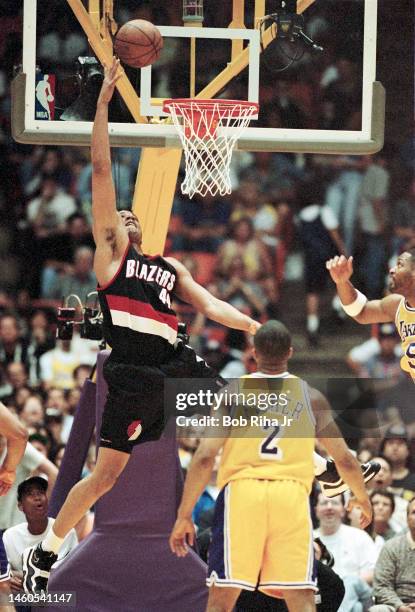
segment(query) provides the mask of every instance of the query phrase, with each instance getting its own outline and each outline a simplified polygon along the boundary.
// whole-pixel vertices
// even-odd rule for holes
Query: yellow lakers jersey
[[[232,429],[225,443],[218,473],[218,485],[221,489],[230,481],[238,479],[293,480],[303,483],[310,492],[314,475],[313,456],[315,437],[315,421],[311,406],[307,385],[304,381],[287,373],[271,376],[258,372],[234,381],[238,391],[237,405],[232,408]]]
[[[401,367],[405,372],[409,373],[415,382],[415,308],[409,306],[404,297],[402,299],[397,309],[395,321],[398,332],[400,336],[403,352],[403,356],[401,360]]]

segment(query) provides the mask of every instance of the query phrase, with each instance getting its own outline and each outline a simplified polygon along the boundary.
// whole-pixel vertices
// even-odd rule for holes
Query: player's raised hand
[[[7,470],[3,468],[0,468],[0,496],[6,495],[9,491],[16,478],[16,472],[13,470]]]
[[[114,91],[116,82],[120,79],[123,73],[120,67],[120,60],[114,57],[110,66],[104,65],[104,78],[98,100],[98,103],[103,103],[108,104],[113,96]]]
[[[351,277],[353,273],[353,257],[346,258],[343,254],[339,256],[336,256],[326,262],[326,267],[330,273],[332,280],[337,284],[342,283],[348,281]]]
[[[354,509],[360,510],[360,516],[359,525],[361,529],[365,529],[372,521],[373,517],[373,512],[372,505],[368,496],[367,498],[362,500],[358,500],[354,498],[350,500],[348,504],[347,509],[350,513]]]
[[[174,553],[179,557],[183,557],[187,555],[189,547],[193,545],[195,536],[195,529],[191,519],[183,518],[178,518],[176,521],[169,539],[169,544],[172,551]]]

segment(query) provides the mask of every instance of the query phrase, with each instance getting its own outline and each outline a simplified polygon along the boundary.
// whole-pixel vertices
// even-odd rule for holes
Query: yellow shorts
[[[296,481],[240,479],[232,481],[224,487],[217,499],[208,564],[208,585],[229,586],[250,590],[257,588],[271,596],[281,597],[281,589],[310,589],[317,590],[314,563],[313,537],[308,494],[303,484]]]

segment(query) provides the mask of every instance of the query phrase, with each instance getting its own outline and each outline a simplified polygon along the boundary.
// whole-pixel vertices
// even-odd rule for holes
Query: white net
[[[204,197],[208,192],[213,196],[231,194],[230,167],[232,152],[236,142],[253,117],[258,113],[258,104],[244,101],[216,100],[166,100],[164,107],[171,115],[174,124],[180,136],[185,155],[185,179],[181,185],[182,193],[191,198],[197,193]]]

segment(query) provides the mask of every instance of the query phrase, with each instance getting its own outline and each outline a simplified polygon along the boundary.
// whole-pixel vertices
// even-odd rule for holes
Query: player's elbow
[[[357,323],[362,324],[367,324],[368,322],[366,319],[366,317],[362,311],[360,314],[353,317],[352,317]]]
[[[213,467],[216,455],[216,451],[208,448],[202,449],[204,448],[199,448],[195,456],[197,462],[201,468],[206,469]]]

